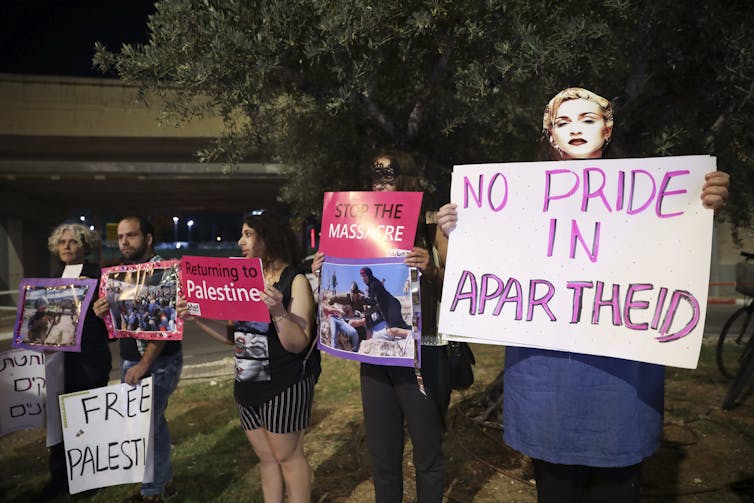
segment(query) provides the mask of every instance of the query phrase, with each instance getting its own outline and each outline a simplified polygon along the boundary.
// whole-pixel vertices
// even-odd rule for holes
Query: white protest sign
[[[450,200],[458,205],[458,226],[450,235],[440,319],[440,331],[457,340],[551,349],[621,358],[688,368],[697,366],[703,331],[708,288],[713,212],[702,207],[700,196],[705,173],[716,170],[714,158],[708,156],[497,164],[455,166]]]
[[[141,482],[144,478],[145,467],[151,442],[150,432],[153,388],[151,377],[142,380],[139,385],[118,384],[59,396],[65,446],[68,481],[71,495],[90,489],[126,483]]]
[[[43,427],[45,419],[45,407],[46,389],[44,355],[39,352],[23,349],[11,349],[0,354],[0,435],[23,429]]]

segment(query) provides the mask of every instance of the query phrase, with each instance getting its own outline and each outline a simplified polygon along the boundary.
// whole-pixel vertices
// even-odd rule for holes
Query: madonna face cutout
[[[603,149],[610,137],[612,131],[612,127],[607,127],[600,106],[596,102],[584,99],[572,99],[561,103],[555,115],[550,133],[551,143],[559,152],[562,159],[578,159],[597,158],[601,157]]]

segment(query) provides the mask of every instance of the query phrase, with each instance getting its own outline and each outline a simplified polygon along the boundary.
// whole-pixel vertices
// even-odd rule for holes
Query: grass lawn
[[[719,409],[728,382],[714,369],[714,348],[705,344],[698,370],[667,369],[665,441],[657,453],[646,461],[644,492],[646,501],[715,502],[754,501],[754,398],[750,394],[744,403],[730,412]],[[262,502],[257,461],[240,427],[232,394],[233,381],[229,375],[210,379],[184,379],[171,399],[168,414],[172,437],[175,482],[180,491],[173,501]],[[482,425],[476,420],[483,408],[481,398],[485,387],[496,377],[503,365],[503,347],[474,345],[477,361],[475,385],[463,393],[454,392],[446,441],[448,500],[460,502],[535,502],[529,459],[503,446],[499,425]],[[364,437],[359,390],[358,363],[323,356],[323,373],[316,391],[312,428],[306,436],[306,450],[315,473],[314,501],[365,502],[374,500]],[[33,501],[48,477],[47,454],[42,430],[19,431],[0,438],[0,501]],[[138,484],[103,488],[86,501],[99,502],[118,501],[138,492]],[[412,501],[414,492],[410,441],[404,459],[405,501]],[[69,501],[74,497],[62,497],[58,501]]]

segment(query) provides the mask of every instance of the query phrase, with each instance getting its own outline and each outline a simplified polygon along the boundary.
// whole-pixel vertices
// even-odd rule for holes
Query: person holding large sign
[[[111,356],[108,346],[108,334],[104,322],[94,314],[91,304],[85,314],[81,337],[81,352],[63,352],[63,373],[64,381],[60,388],[63,393],[70,393],[102,387],[107,385],[111,368]],[[64,223],[57,226],[48,238],[48,249],[59,260],[59,267],[55,277],[67,276],[66,272],[70,271],[78,278],[84,277],[98,279],[100,275],[100,268],[85,258],[100,244],[98,234],[78,223]],[[50,446],[50,481],[43,489],[43,498],[50,498],[68,491],[64,443],[60,442]]]
[[[413,448],[413,460],[416,471],[416,500],[420,502],[441,502],[444,489],[444,460],[442,452],[442,441],[445,419],[450,399],[450,389],[447,344],[437,330],[437,302],[442,280],[442,267],[433,260],[432,252],[434,233],[430,226],[419,222],[413,247],[405,258],[405,264],[420,269],[421,325],[421,363],[420,374],[412,367],[361,363],[361,391],[367,446],[372,466],[376,503],[390,503],[403,501],[403,480],[402,465],[404,446],[404,419],[407,426]],[[408,166],[400,165],[396,156],[382,154],[375,158],[372,165],[372,191],[415,191],[419,189],[418,179]],[[379,330],[377,337],[404,338],[406,330],[395,302],[369,268],[363,268],[360,275],[369,296],[374,298],[386,317],[392,318],[393,327]],[[316,275],[324,262],[324,255],[318,251],[312,264],[312,270]]]
[[[320,373],[320,354],[314,347],[314,300],[309,282],[295,267],[301,257],[296,237],[285,221],[279,216],[267,210],[249,212],[244,219],[238,243],[244,257],[261,259],[265,288],[259,295],[269,310],[273,322],[235,321],[226,326],[211,326],[208,320],[188,316],[188,305],[184,297],[180,297],[177,305],[179,316],[195,321],[203,331],[223,343],[235,346],[235,377],[234,394],[240,414],[241,424],[252,447],[259,459],[264,502],[282,502],[286,493],[291,503],[309,502],[311,497],[311,469],[304,452],[303,444],[305,429],[309,426],[315,385]]]
[[[152,419],[154,426],[154,450],[153,481],[142,484],[140,494],[143,501],[159,501],[162,495],[170,496],[177,492],[172,482],[173,474],[170,456],[170,434],[165,414],[170,396],[177,386],[183,366],[182,343],[177,341],[151,340],[147,341],[130,338],[119,339],[123,373],[122,381],[135,386],[143,377],[153,376],[153,396]],[[120,220],[117,229],[118,242],[124,264],[138,264],[163,260],[154,250],[154,228],[151,222],[142,216],[129,216]],[[101,319],[108,313],[111,307],[107,297],[101,297],[94,304],[94,311]]]
[[[539,502],[582,501],[639,501],[641,461],[658,448],[662,432],[664,389],[664,367],[656,364],[617,358],[525,347],[507,346],[505,359],[503,417],[505,441],[513,448],[533,458]],[[613,110],[609,101],[585,89],[569,88],[558,93],[546,106],[543,119],[543,131],[549,145],[552,160],[588,159],[601,158],[613,132]],[[727,199],[728,174],[716,171],[707,174],[701,191],[702,203],[705,208],[718,209]],[[455,203],[442,206],[438,214],[438,225],[447,237],[458,223],[459,215]],[[505,258],[505,249],[499,249],[495,252]]]

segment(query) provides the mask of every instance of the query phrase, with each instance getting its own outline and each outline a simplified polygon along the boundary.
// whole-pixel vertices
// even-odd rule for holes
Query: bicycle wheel
[[[742,370],[732,383],[723,401],[723,409],[728,410],[732,408],[741,394],[746,390],[754,373],[754,352],[750,351],[747,355]]]
[[[716,358],[718,367],[720,371],[725,377],[732,378],[736,377],[739,372],[744,355],[745,350],[749,347],[749,343],[754,333],[754,324],[752,324],[752,306],[747,306],[741,308],[732,314],[723,327],[717,343]]]

